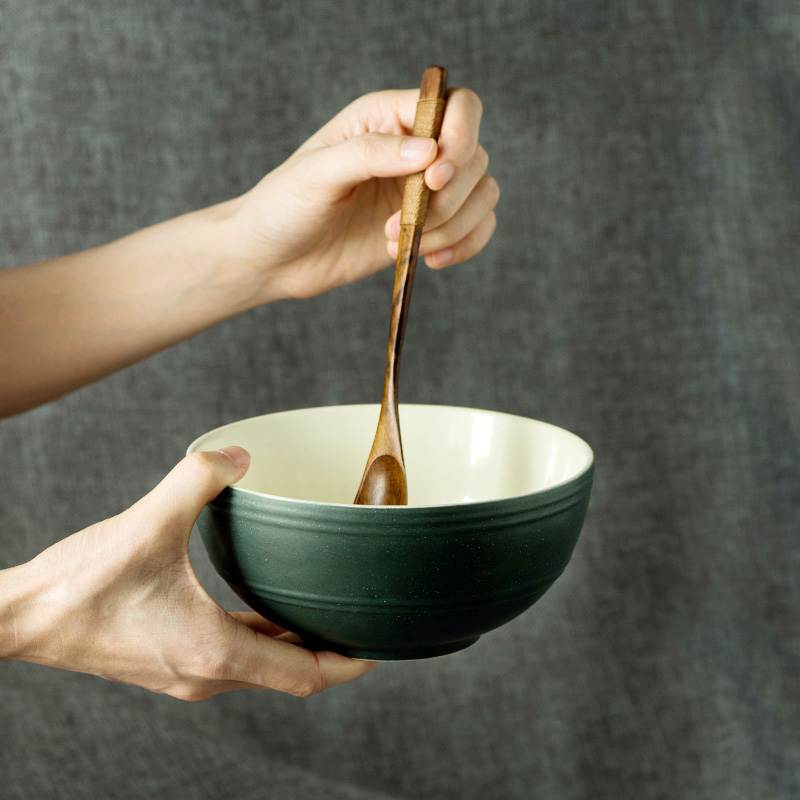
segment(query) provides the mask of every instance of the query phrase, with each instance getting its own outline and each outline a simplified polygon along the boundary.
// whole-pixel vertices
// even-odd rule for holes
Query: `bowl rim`
[[[574,437],[587,448],[589,459],[584,468],[568,479],[533,492],[465,503],[413,504],[402,506],[357,505],[350,503],[340,503],[294,498],[243,488],[234,484],[226,487],[229,491],[302,507],[315,506],[336,509],[359,509],[361,514],[365,510],[377,513],[396,513],[405,509],[411,510],[435,509],[439,511],[472,509],[476,511],[501,504],[547,496],[552,493],[559,494],[566,487],[579,482],[589,473],[593,471],[595,459],[592,447],[581,437],[565,428],[545,421],[507,412],[472,407],[437,404],[399,403],[400,407],[450,409],[488,414],[524,420],[566,433]],[[194,448],[201,440],[226,428],[266,417],[275,417],[279,415],[336,408],[362,408],[379,409],[380,403],[355,403],[351,404],[334,404],[326,406],[314,406],[271,412],[229,422],[207,431],[194,439],[187,448],[186,455],[199,451]]]

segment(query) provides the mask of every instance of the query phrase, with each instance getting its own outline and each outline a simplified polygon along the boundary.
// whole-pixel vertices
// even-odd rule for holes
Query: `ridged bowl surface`
[[[301,635],[307,646],[334,650],[360,659],[401,660],[430,657],[458,651],[526,610],[539,599],[566,567],[578,538],[588,505],[594,467],[592,449],[577,436],[547,423],[497,412],[442,406],[400,406],[400,417],[409,488],[408,507],[352,506],[377,423],[378,405],[298,409],[235,422],[200,436],[188,452],[239,444],[252,454],[251,468],[241,482],[223,491],[202,513],[197,524],[214,567],[240,597],[262,615]]]

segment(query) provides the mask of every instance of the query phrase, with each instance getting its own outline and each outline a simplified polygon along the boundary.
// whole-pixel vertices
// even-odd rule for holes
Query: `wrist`
[[[217,308],[224,306],[224,317],[234,316],[263,304],[262,277],[243,247],[240,216],[239,211],[244,198],[240,197],[190,213],[185,218],[194,228],[197,264],[201,264]]]
[[[246,208],[247,194],[193,213],[200,226],[203,245],[212,256],[215,267],[211,272],[213,288],[218,299],[224,297],[229,312],[227,316],[233,316],[281,298],[274,290],[269,279],[270,270],[263,253],[254,253],[252,243],[253,236],[248,221],[250,210]]]
[[[36,651],[36,602],[41,592],[34,568],[28,563],[16,567],[0,570],[0,661],[9,660],[29,660]]]

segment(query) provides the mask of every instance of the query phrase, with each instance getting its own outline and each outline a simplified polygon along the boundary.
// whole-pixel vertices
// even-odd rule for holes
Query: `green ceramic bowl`
[[[443,406],[401,405],[400,414],[409,491],[408,507],[352,506],[377,423],[377,404],[293,410],[244,420],[215,429],[194,441],[188,452],[239,444],[252,454],[251,468],[241,482],[223,491],[202,513],[197,524],[214,567],[240,597],[260,614],[301,635],[305,645],[366,659],[401,660],[438,656],[460,650],[523,612],[539,599],[566,567],[582,527],[592,484],[593,456],[590,446],[572,433],[544,422],[495,412]]]

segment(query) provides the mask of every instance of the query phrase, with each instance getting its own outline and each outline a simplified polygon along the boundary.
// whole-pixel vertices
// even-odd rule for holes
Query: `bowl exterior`
[[[457,651],[475,642],[480,635],[510,621],[538,600],[567,566],[584,521],[592,483],[593,466],[571,481],[535,494],[490,502],[436,507],[376,507],[307,503],[227,488],[202,513],[197,523],[210,558],[220,575],[242,599],[263,616],[299,634],[308,646],[375,660],[403,660],[429,657]]]

